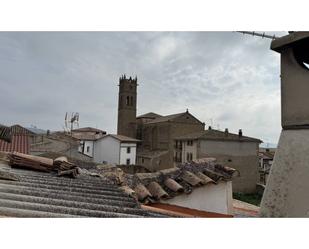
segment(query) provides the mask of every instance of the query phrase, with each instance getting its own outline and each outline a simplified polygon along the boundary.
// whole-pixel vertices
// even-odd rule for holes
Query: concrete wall
[[[258,143],[252,142],[225,141],[205,140],[200,140],[200,142],[197,146],[197,158],[211,157],[215,157],[218,163],[223,165],[237,169],[240,173],[240,176],[234,179],[233,180],[233,192],[254,193],[256,190],[256,184],[259,180],[259,168],[258,147]]]
[[[94,146],[94,161],[98,163],[103,163],[101,162],[105,161],[111,164],[119,164],[120,158],[120,141],[110,136],[107,136],[103,138],[95,141]]]
[[[121,143],[120,152],[120,163],[118,164],[123,164],[121,165],[127,164],[127,159],[130,159],[130,165],[135,165],[136,163],[136,144],[134,143]],[[130,149],[130,153],[127,153],[127,148],[129,147]]]
[[[309,159],[309,129],[305,130],[283,130],[281,134],[278,146],[266,185],[266,187],[261,204],[260,216],[273,217],[309,217],[309,200],[308,196],[309,182],[309,169],[308,165]]]
[[[221,181],[217,185],[213,184],[209,184],[205,186],[199,187],[194,189],[191,194],[187,195],[188,194],[183,194],[167,200],[161,201],[161,202],[190,208],[199,210],[219,213],[226,214],[233,214],[233,209],[232,186],[232,181],[226,182]]]
[[[282,121],[282,127],[287,128],[291,126],[302,125],[309,125],[309,100],[308,96],[309,88],[308,80],[309,70],[299,64],[296,60],[292,48],[288,48],[282,51],[281,58],[281,107]]]

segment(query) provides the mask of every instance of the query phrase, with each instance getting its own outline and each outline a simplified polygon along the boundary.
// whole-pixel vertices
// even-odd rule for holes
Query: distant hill
[[[48,131],[41,129],[32,127],[28,128],[30,127],[25,128],[27,129],[33,132],[33,133],[40,134],[46,134],[47,132]]]

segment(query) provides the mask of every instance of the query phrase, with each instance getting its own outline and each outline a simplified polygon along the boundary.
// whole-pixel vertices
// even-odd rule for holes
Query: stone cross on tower
[[[309,217],[309,71],[308,67],[309,61],[309,32],[291,32],[289,35],[273,40],[271,45],[271,49],[281,54],[281,123],[283,128],[275,155],[274,160],[263,197],[261,205],[260,215],[266,217]]]

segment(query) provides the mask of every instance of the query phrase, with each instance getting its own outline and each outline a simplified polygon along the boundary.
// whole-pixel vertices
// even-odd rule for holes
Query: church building
[[[152,112],[136,117],[137,105],[137,77],[133,78],[127,78],[124,74],[119,80],[118,118],[117,134],[139,139],[142,142],[138,145],[137,156],[137,164],[141,165],[152,171],[175,167],[174,166],[176,162],[174,155],[174,140],[176,137],[204,130],[205,124],[200,121],[187,111],[180,113],[164,116]]]

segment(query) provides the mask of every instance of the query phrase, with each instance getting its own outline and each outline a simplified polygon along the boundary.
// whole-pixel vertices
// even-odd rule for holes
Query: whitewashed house
[[[94,157],[94,147],[95,141],[106,135],[106,132],[102,130],[96,128],[88,127],[83,127],[85,128],[81,128],[72,130],[72,136],[80,141],[80,144],[78,150],[79,152],[92,158]]]
[[[132,138],[120,135],[108,134],[95,141],[94,142],[93,158],[95,162],[122,165],[132,165],[136,164],[136,151],[137,143],[139,140]]]

